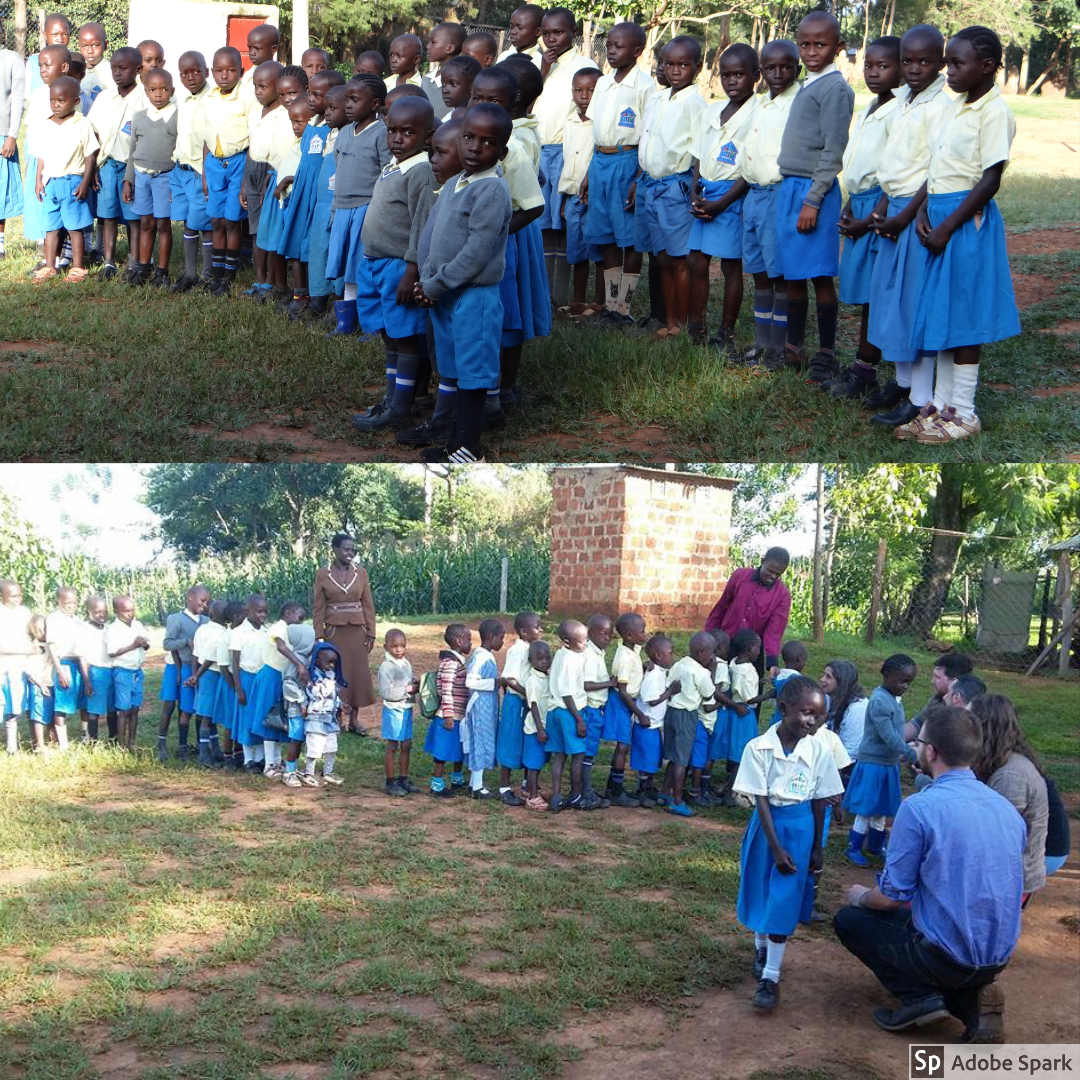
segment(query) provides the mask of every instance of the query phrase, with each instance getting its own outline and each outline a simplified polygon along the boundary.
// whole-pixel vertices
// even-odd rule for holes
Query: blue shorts
[[[17,716],[21,714],[24,708],[25,696],[25,679],[21,670],[13,668],[6,671],[0,671],[0,701],[4,717]]]
[[[591,204],[587,207],[577,196],[567,196],[564,206],[566,237],[566,256],[568,264],[575,265],[584,262],[600,262],[603,257],[602,248],[588,242],[585,237],[585,231],[588,218],[592,211]]]
[[[221,219],[234,222],[246,219],[247,213],[240,204],[240,196],[243,186],[244,173],[247,157],[246,150],[228,157],[220,158],[210,154],[205,157],[204,166],[208,194],[207,201],[207,212],[211,219]]]
[[[122,191],[124,174],[126,170],[126,163],[110,158],[98,166],[98,179],[100,186],[96,194],[96,216],[101,219],[114,220],[137,221],[139,216],[134,209],[134,203],[127,203],[122,200]]]
[[[617,692],[610,691],[608,697],[604,712],[604,724],[601,736],[602,740],[629,746],[631,738],[631,728],[635,723],[635,719],[626,704]]]
[[[52,693],[46,694],[27,678],[25,684],[25,697],[26,711],[29,719],[32,723],[43,724],[52,724],[54,720],[55,699]]]
[[[207,199],[202,190],[202,175],[190,166],[178,164],[169,173],[171,198],[170,211],[172,220],[184,222],[189,229],[197,231],[207,231],[211,229],[211,222],[207,209]]]
[[[616,154],[593,153],[588,172],[588,214],[585,231],[586,241],[592,245],[606,245],[614,243],[621,248],[633,248],[635,239],[634,214],[625,208],[630,187],[638,170],[637,146],[631,146]]]
[[[545,726],[548,737],[546,748],[550,753],[563,753],[571,755],[585,752],[586,744],[585,737],[577,735],[577,723],[570,711],[564,708],[554,708],[549,711]]]
[[[752,185],[743,202],[743,231],[742,244],[744,273],[752,274],[765,272],[769,278],[781,277],[777,262],[776,233],[776,201],[780,187],[779,183],[768,185]]]
[[[839,272],[839,299],[841,303],[862,305],[870,302],[871,293],[871,278],[875,257],[881,240],[872,229],[856,240],[844,237],[842,241],[842,250]],[[860,220],[869,216],[882,195],[881,187],[876,185],[866,191],[849,195],[853,218]]]
[[[424,741],[424,751],[440,762],[451,762],[455,763],[463,760],[463,751],[460,738],[460,721],[453,721],[451,730],[445,729],[443,718],[436,716],[430,721]]]
[[[427,310],[417,305],[399,305],[397,301],[397,289],[407,268],[406,260],[393,258],[377,259],[366,256],[359,261],[356,280],[357,290],[356,304],[360,324],[363,332],[373,334],[383,330],[391,338],[408,338],[426,334]]]
[[[546,144],[541,146],[540,173],[542,178],[541,189],[544,200],[543,211],[538,221],[542,230],[562,230],[563,226],[561,211],[563,196],[559,191],[559,187],[563,165],[563,146],[559,144]]]
[[[382,708],[381,719],[381,735],[383,739],[398,742],[411,741],[413,734],[413,713],[411,707],[403,710],[394,710],[384,704]]]
[[[47,232],[55,232],[65,227],[68,231],[80,230],[93,225],[93,215],[87,201],[75,199],[75,192],[82,181],[82,175],[70,174],[52,178],[45,185],[44,199],[41,204],[43,222]]]
[[[604,709],[587,706],[582,712],[586,727],[585,752],[587,757],[592,758],[598,751],[604,724]]]
[[[501,329],[504,316],[498,284],[480,286],[468,285],[449,291],[429,310],[435,335],[438,371],[442,377],[456,379],[460,390],[491,389],[498,385],[500,374]]]
[[[663,736],[662,729],[647,728],[640,724],[635,723],[632,729],[630,747],[630,769],[643,774],[653,775],[659,771],[662,761],[662,752]]]
[[[287,717],[288,729],[288,740],[294,742],[303,742],[306,736],[305,729],[305,721],[303,716],[290,716]]]
[[[682,257],[688,254],[690,233],[694,219],[690,211],[691,172],[687,172],[656,179],[644,175],[638,185],[638,199],[644,198],[644,221],[648,234],[648,246],[646,250],[653,254],[664,252],[671,257]]]
[[[361,238],[362,226],[368,205],[358,207],[334,209],[330,229],[325,276],[329,279],[340,278],[349,283],[358,283],[361,263],[364,257],[364,250]]]
[[[544,767],[548,760],[550,755],[547,749],[547,744],[540,744],[537,734],[532,733],[523,735],[522,764],[525,769],[539,771]]]
[[[66,690],[61,687],[58,678],[54,679],[53,696],[55,711],[67,715],[72,715],[77,712],[82,694],[82,676],[77,660],[69,657],[64,659],[60,662],[66,670],[71,684]]]
[[[724,211],[709,221],[693,218],[689,243],[690,250],[723,259],[742,259],[743,199],[738,199]],[[700,184],[703,200],[716,201],[729,191],[735,180],[709,181],[702,180]]]
[[[151,216],[158,220],[171,218],[171,178],[173,169],[153,176],[136,170],[134,180],[134,194],[133,209],[142,217]]]
[[[143,700],[144,674],[141,669],[113,668],[113,685],[115,701],[115,706],[118,711],[126,711],[140,707]]]
[[[214,714],[214,706],[221,681],[221,674],[213,668],[208,668],[199,678],[195,693],[194,713],[199,717],[212,718]]]
[[[115,709],[113,687],[113,668],[90,666],[88,670],[90,686],[93,692],[89,693],[84,682],[84,706],[88,714],[98,716],[105,715]]]
[[[181,711],[188,713],[194,712],[196,692],[193,688],[183,685],[185,680],[191,676],[192,672],[190,665],[181,663],[179,679],[177,677],[177,670],[175,664],[166,664],[164,669],[160,697],[161,702],[179,702],[179,707]]]
[[[799,233],[796,224],[813,181],[809,177],[787,176],[782,179],[778,196],[776,226],[778,241],[777,251],[778,267],[785,279],[797,281],[825,277],[835,277],[839,274],[840,240],[836,227],[842,207],[839,182],[835,180],[823,199],[818,212],[817,226],[808,234]]]
[[[508,691],[503,697],[496,737],[496,760],[499,766],[513,770],[521,768],[523,763],[523,722],[527,703],[518,695]]]
[[[711,759],[709,755],[710,734],[699,717],[690,756],[689,767],[695,769],[703,769]]]
[[[716,710],[714,726],[709,742],[708,757],[710,761],[725,761],[729,735],[729,711],[725,706],[721,706]]]

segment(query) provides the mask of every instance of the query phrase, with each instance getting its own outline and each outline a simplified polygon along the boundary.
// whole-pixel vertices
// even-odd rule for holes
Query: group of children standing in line
[[[898,438],[943,444],[981,431],[974,405],[981,345],[1019,333],[1000,215],[993,202],[1016,125],[995,81],[1003,46],[991,29],[969,26],[948,42],[928,24],[870,43],[863,74],[876,98],[852,121],[854,94],[834,63],[844,44],[835,18],[818,10],[801,21],[795,41],[731,45],[719,60],[725,100],[707,104],[696,89],[703,58],[698,40],[679,35],[662,48],[655,81],[639,63],[647,38],[636,23],[619,23],[607,34],[607,75],[572,47],[576,21],[567,9],[525,5],[511,18],[511,48],[498,57],[492,36],[439,23],[426,44],[431,71],[422,75],[423,43],[410,33],[391,43],[389,89],[380,53],[362,53],[348,83],[320,49],[308,49],[297,66],[276,63],[277,30],[264,24],[250,32],[248,72],[237,49],[218,49],[209,72],[202,54],[187,51],[177,63],[184,96],[176,95],[157,42],[114,51],[106,66],[104,31],[95,23],[78,31],[89,79],[105,87],[83,119],[62,15],[46,21],[65,42],[47,46],[38,57],[42,86],[30,94],[28,122],[27,223],[40,218],[47,249],[37,280],[52,278],[62,229],[70,236],[73,281],[83,278],[81,230],[101,218],[103,276],[115,276],[116,225],[125,220],[132,244],[128,281],[167,284],[172,221],[184,221],[185,273],[171,288],[228,294],[239,266],[243,220],[254,238],[255,283],[247,292],[297,319],[334,309],[334,335],[380,333],[387,351],[384,400],[352,419],[362,431],[388,430],[432,459],[477,460],[481,427],[498,425],[516,399],[522,345],[550,330],[552,305],[587,325],[648,331],[661,340],[685,333],[734,362],[800,370],[835,398],[860,398]],[[842,368],[834,349],[839,299],[864,309],[855,364]],[[754,275],[755,343],[745,354],[735,341],[745,271]],[[712,258],[720,258],[724,289],[720,327],[710,338],[705,325]],[[637,326],[628,311],[648,253],[651,313]],[[807,360],[808,280],[814,283],[819,345]],[[603,299],[586,300],[592,264],[603,279]],[[433,416],[417,425],[412,415],[418,398],[435,406]],[[895,378],[877,384],[881,356],[895,364]],[[435,397],[425,394],[434,362],[440,376]]]

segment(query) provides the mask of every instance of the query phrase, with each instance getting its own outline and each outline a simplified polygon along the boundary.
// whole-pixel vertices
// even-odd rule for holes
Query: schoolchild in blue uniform
[[[817,10],[800,22],[797,38],[801,62],[808,72],[805,82],[792,103],[777,162],[783,178],[777,200],[777,259],[787,286],[787,343],[784,363],[798,369],[805,365],[806,353],[804,341],[808,309],[807,278],[814,282],[819,340],[818,351],[811,360],[808,381],[820,384],[840,372],[835,352],[838,302],[835,279],[839,271],[840,243],[835,227],[842,208],[838,179],[853,111],[854,93],[838,69],[834,60],[844,45],[838,21],[827,12]]]
[[[467,659],[472,650],[471,633],[463,624],[449,624],[444,633],[444,641],[448,647],[440,651],[436,678],[440,705],[425,734],[424,751],[432,756],[434,762],[430,790],[433,796],[450,797],[465,789],[463,773],[463,753],[460,730],[468,702],[468,692],[466,688]],[[444,774],[447,762],[451,765],[450,785],[447,785]]]
[[[220,768],[223,763],[220,741],[214,725],[214,708],[222,677],[216,665],[218,649],[227,631],[226,618],[227,602],[219,599],[211,602],[207,610],[207,620],[197,628],[191,642],[192,658],[192,671],[188,681],[194,692],[193,712],[196,722],[200,766]]]
[[[708,735],[700,719],[701,708],[707,702],[712,702],[715,692],[712,673],[715,645],[711,632],[702,631],[691,637],[688,648],[690,654],[678,660],[668,673],[668,684],[679,683],[679,689],[669,700],[664,729],[664,755],[668,762],[663,790],[659,802],[671,813],[685,817],[693,816],[694,812],[685,801],[686,779],[696,745],[703,768],[708,744]]]
[[[70,55],[65,45],[49,45],[27,61],[27,70],[32,71],[35,78],[32,83],[28,78],[25,95],[26,121],[26,172],[23,181],[23,238],[37,241],[42,255],[46,229],[44,203],[37,197],[36,186],[40,149],[37,136],[45,131],[45,126],[51,119],[50,91],[52,83],[66,74]],[[45,268],[43,259],[37,270]]]
[[[582,711],[586,726],[586,743],[583,764],[583,790],[591,790],[591,774],[595,757],[599,749],[610,691],[617,684],[607,671],[606,652],[613,633],[613,626],[610,618],[602,613],[596,613],[590,617],[587,623],[587,641],[585,655],[585,679],[586,705]]]
[[[232,738],[242,749],[244,770],[250,773],[261,772],[264,768],[264,748],[262,738],[252,732],[253,708],[253,692],[258,675],[263,666],[268,637],[265,623],[267,616],[267,604],[264,595],[252,594],[245,605],[245,619],[229,637],[230,664],[233,684],[236,689],[235,718],[232,727]]]
[[[378,670],[378,692],[383,702],[381,718],[381,733],[385,743],[385,794],[394,797],[404,797],[419,791],[409,780],[408,775],[413,732],[413,701],[420,682],[414,678],[412,667],[406,656],[407,642],[405,633],[399,629],[390,629],[384,637],[384,659]]]
[[[323,315],[331,320],[331,326],[337,323],[330,305],[332,297],[341,297],[345,283],[340,276],[332,279],[327,278],[327,265],[336,174],[335,145],[342,128],[347,124],[345,113],[345,86],[332,86],[324,96],[324,117],[326,122],[320,133],[323,140],[322,155],[312,213],[311,226],[308,242],[308,283],[309,299],[308,312],[313,320]]]
[[[641,715],[632,726],[629,761],[630,769],[638,773],[638,786],[633,796],[641,808],[652,809],[658,805],[660,794],[654,784],[654,777],[659,773],[663,759],[663,731],[669,701],[682,687],[677,680],[668,682],[668,674],[674,663],[674,653],[672,641],[664,634],[655,634],[645,644],[646,655],[651,662],[651,668],[643,675],[637,705]]]
[[[761,647],[761,639],[756,632],[744,626],[732,636],[730,646],[732,658],[729,664],[729,690],[727,696],[721,695],[721,704],[727,708],[727,738],[722,757],[727,763],[727,781],[720,798],[721,806],[731,807],[737,805],[732,793],[732,785],[746,745],[758,734],[758,709],[760,686],[756,663]]]
[[[846,859],[858,867],[868,866],[862,847],[871,855],[881,855],[884,849],[886,819],[895,815],[901,801],[899,761],[914,763],[917,757],[916,748],[904,742],[905,716],[899,699],[908,690],[916,675],[916,664],[906,654],[892,654],[881,666],[882,683],[870,695],[865,716],[863,737],[843,802],[843,809],[855,815],[849,834]]]
[[[77,713],[82,692],[83,678],[87,671],[86,661],[80,656],[79,649],[83,625],[77,614],[78,600],[76,591],[69,587],[60,587],[56,594],[57,608],[48,615],[46,622],[46,649],[55,674],[53,695],[56,732],[60,736],[60,729],[64,728],[64,743],[67,736],[66,725]]]
[[[137,732],[139,710],[143,699],[144,677],[142,665],[149,643],[145,629],[135,617],[135,606],[131,597],[120,595],[113,598],[114,621],[108,625],[105,635],[105,646],[113,668],[113,684],[118,721],[120,746],[130,751],[134,750]]]
[[[198,629],[206,620],[205,610],[211,598],[210,593],[203,586],[195,585],[186,592],[184,610],[169,615],[166,622],[163,644],[167,659],[160,694],[162,706],[158,737],[158,755],[162,762],[167,760],[166,740],[173,711],[179,702],[178,733],[179,731],[177,757],[184,761],[188,755],[188,735],[190,719],[195,709],[195,689],[190,680],[193,672],[193,638]]]
[[[231,648],[232,637],[244,623],[246,618],[246,606],[238,601],[230,601],[225,610],[226,633],[220,639],[215,655],[215,665],[221,677],[212,712],[213,725],[218,732],[221,740],[226,770],[235,771],[243,767],[244,763],[243,749],[234,738],[237,723],[238,705],[238,687],[233,674]]]
[[[552,656],[549,644],[540,640],[535,640],[528,647],[528,672],[525,683],[525,697],[526,707],[523,724],[522,762],[526,772],[526,808],[535,811],[547,811],[549,804],[539,791],[539,774],[549,760],[547,725],[552,703],[549,678]]]
[[[742,207],[748,185],[741,175],[740,155],[758,109],[754,87],[761,76],[757,53],[747,44],[736,44],[726,49],[720,60],[721,84],[729,99],[709,105],[702,115],[692,150],[695,159],[691,205],[694,220],[689,240],[690,294],[690,337],[700,342],[706,339],[705,319],[710,287],[709,267],[714,256],[720,259],[724,280],[723,307],[719,331],[708,343],[733,363],[743,359],[735,340],[735,327],[743,297],[742,237]]]
[[[2,148],[0,155],[0,260],[5,259],[4,234],[6,220],[22,216],[24,207],[23,185],[17,141],[23,113],[29,92],[25,84],[25,65],[17,53],[5,47],[4,29],[0,24],[0,144]]]
[[[931,149],[926,202],[919,209],[916,222],[917,235],[929,254],[917,301],[911,341],[921,349],[937,352],[937,377],[933,403],[936,411],[916,436],[917,443],[943,444],[980,433],[981,425],[974,408],[981,345],[1017,335],[1020,328],[1007,255],[1003,220],[993,197],[1000,183],[1017,125],[995,80],[1002,63],[1002,45],[997,35],[986,27],[974,26],[960,30],[948,44],[945,55],[950,89],[960,95]]]
[[[54,729],[59,747],[64,750],[68,747],[66,725],[55,725],[55,671],[46,643],[46,618],[40,615],[33,615],[29,621],[27,629],[33,651],[28,655],[23,676],[25,704],[35,753],[44,753],[47,727]]]
[[[614,744],[612,760],[605,796],[613,805],[630,808],[640,805],[636,799],[625,791],[625,773],[634,724],[647,724],[648,719],[637,704],[644,673],[640,653],[647,639],[645,620],[639,613],[627,612],[617,618],[615,628],[621,639],[612,660],[611,675],[613,686],[607,696],[601,739]]]
[[[83,694],[81,703],[86,715],[88,736],[92,741],[98,738],[102,718],[107,718],[110,726],[109,737],[116,739],[116,726],[112,663],[105,645],[106,622],[108,607],[104,596],[93,596],[86,601],[86,620],[81,628],[78,650],[81,661],[86,667],[83,685]]]
[[[321,71],[310,77],[306,101],[310,112],[310,121],[302,131],[298,165],[293,175],[282,178],[292,186],[285,206],[278,252],[292,263],[293,295],[288,310],[289,321],[297,321],[305,316],[310,306],[309,291],[310,242],[313,234],[314,216],[325,149],[329,131],[325,123],[326,93],[335,86],[344,86],[344,76],[335,71]],[[325,292],[320,292],[324,299],[319,314],[325,310]]]
[[[725,632],[718,629],[711,630],[715,643],[713,673],[716,701],[718,706],[709,744],[707,768],[702,777],[703,790],[710,788],[710,794],[721,795],[722,789],[713,793],[711,786],[713,768],[717,762],[726,764],[727,740],[731,714],[730,695],[730,673],[728,660],[730,655],[730,636]]]
[[[517,639],[506,651],[499,685],[504,690],[496,739],[496,759],[500,769],[499,795],[502,802],[512,806],[521,806],[521,800],[512,789],[512,772],[523,768],[524,730],[523,724],[527,707],[525,684],[530,670],[530,646],[541,638],[541,622],[538,613],[523,610],[514,617],[514,629]]]
[[[505,633],[501,622],[496,619],[485,619],[479,626],[480,646],[470,655],[466,675],[466,688],[470,695],[461,727],[462,744],[470,775],[471,796],[479,801],[496,798],[484,783],[484,770],[495,766],[495,751],[499,709],[498,687],[499,675],[495,654],[501,650]]]
[[[269,279],[269,253],[256,240],[264,206],[273,195],[268,186],[270,170],[270,157],[282,127],[289,128],[288,117],[278,93],[277,80],[284,66],[275,60],[267,60],[252,69],[249,83],[242,79],[239,92],[255,99],[256,106],[248,115],[249,136],[240,203],[247,216],[248,230],[252,238],[254,282],[242,295],[259,300],[269,300],[273,287]]]
[[[742,840],[737,915],[739,922],[755,934],[754,975],[759,981],[752,1004],[759,1011],[770,1012],[779,1004],[779,980],[787,939],[796,929],[808,873],[821,871],[823,859],[824,801],[844,791],[832,754],[825,743],[813,737],[814,726],[825,713],[824,695],[819,686],[806,677],[789,680],[779,700],[781,721],[747,744],[735,781],[735,791],[755,799],[755,810]]]

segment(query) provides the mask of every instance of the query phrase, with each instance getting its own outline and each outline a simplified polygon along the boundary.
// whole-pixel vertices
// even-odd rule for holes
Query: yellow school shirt
[[[1011,144],[1016,132],[1015,118],[1002,97],[1000,88],[996,83],[987,94],[970,104],[966,95],[955,100],[932,150],[927,180],[929,194],[936,194],[967,191],[974,187],[985,170],[1001,162],[1008,162]]]
[[[513,210],[527,210],[544,205],[544,199],[534,167],[527,151],[517,138],[511,137],[508,143],[507,156],[499,163],[510,192]]]
[[[569,117],[577,111],[572,95],[572,84],[575,73],[583,68],[594,67],[593,62],[575,50],[571,49],[556,59],[545,78],[543,91],[534,104],[534,114],[537,120],[539,137],[542,145],[562,144],[564,127]]]
[[[741,158],[741,176],[751,185],[769,185],[780,182],[781,176],[777,163],[783,132],[792,103],[800,88],[795,83],[775,97],[770,97],[768,93],[761,96],[749,131],[746,137]]]
[[[691,147],[691,153],[699,161],[699,173],[702,180],[719,181],[738,179],[741,174],[740,156],[756,115],[758,104],[756,95],[751,95],[724,124],[721,113],[730,104],[728,100],[717,101],[707,107],[701,117],[696,136]]]
[[[554,652],[549,673],[549,682],[554,708],[566,708],[565,698],[570,697],[578,710],[586,708],[587,698],[584,688],[585,674],[585,653],[574,651],[564,646]]]
[[[524,688],[529,672],[532,670],[529,664],[529,655],[530,643],[518,638],[506,651],[502,671],[502,677],[516,680]],[[520,698],[521,694],[507,687],[506,693],[511,694]]]
[[[576,197],[583,180],[587,175],[595,144],[592,132],[592,121],[588,119],[582,120],[575,108],[573,115],[567,118],[563,133],[563,167],[558,188],[559,193]]]
[[[595,683],[608,681],[609,677],[604,652],[590,640],[586,644],[584,681]],[[587,691],[587,706],[592,708],[603,709],[607,701],[609,690],[599,690]]]
[[[707,106],[694,83],[672,95],[669,91],[651,114],[649,135],[642,162],[644,169],[654,179],[660,179],[688,171],[692,164],[691,146],[697,133],[701,116]]]
[[[252,113],[262,108],[252,98],[250,102],[243,98],[236,88],[224,95],[219,87],[214,87],[207,98],[204,107],[204,142],[214,156],[221,158],[230,157],[246,150],[249,144],[249,124]]]
[[[655,89],[655,85],[645,68],[634,66],[621,82],[616,82],[614,71],[610,72],[598,80],[587,113],[592,122],[595,145],[605,147],[634,146],[639,143],[644,124],[645,108]]]
[[[539,171],[541,145],[538,133],[538,124],[535,116],[531,115],[513,120],[513,136],[517,138],[527,152],[535,170]]]
[[[899,103],[879,164],[877,178],[885,194],[893,198],[913,196],[926,180],[929,167],[931,146],[935,144],[953,105],[953,100],[946,92],[946,76],[940,73],[933,83],[912,101],[908,86],[896,92]]]
[[[177,105],[177,140],[173,158],[177,163],[194,169],[201,174],[203,169],[204,121],[204,107],[211,89],[209,82],[204,84],[200,90],[184,99]]]
[[[623,644],[619,644],[613,657],[611,673],[620,683],[625,685],[626,693],[632,698],[636,698],[639,694],[644,672],[640,656],[641,650],[640,646],[629,647]]]
[[[49,119],[37,134],[36,145],[43,164],[42,180],[45,184],[52,178],[74,174],[81,175],[84,171],[87,157],[99,149],[99,144],[92,125],[88,119],[76,111],[60,125]]]
[[[254,75],[257,65],[251,65],[242,75],[237,88],[245,102],[247,102],[248,106],[260,110],[262,107],[255,96],[254,85]]]
[[[283,133],[286,129],[290,138],[292,134],[291,124],[288,120],[288,112],[279,104],[262,116],[262,106],[258,106],[248,117],[248,133],[249,137],[248,150],[249,159],[255,162],[269,162],[274,142],[284,137]],[[282,125],[282,116],[286,121]]]
[[[849,195],[865,192],[877,185],[878,168],[900,104],[895,95],[871,113],[868,106],[857,114],[843,157],[842,182]]]
[[[760,688],[760,682],[757,670],[752,663],[741,663],[733,662],[729,664],[730,696],[733,700],[739,703],[744,703],[758,696]]]
[[[264,663],[274,669],[283,673],[295,667],[287,658],[280,653],[277,647],[277,642],[281,641],[288,645],[288,628],[284,620],[277,620],[266,632],[266,641],[264,659]]]
[[[117,90],[103,90],[94,101],[87,118],[93,126],[100,148],[98,168],[106,161],[111,159],[126,163],[130,155],[130,140],[131,120],[140,105],[136,87],[129,92],[126,97],[121,97]]]
[[[677,679],[680,683],[680,689],[669,701],[669,707],[689,711],[697,712],[704,699],[709,701],[714,693],[714,686],[711,672],[700,664],[690,656],[686,656],[675,663],[667,674],[666,685],[670,686]]]
[[[550,690],[549,675],[530,668],[525,682],[527,709],[523,724],[523,733],[528,734],[537,734],[536,724],[532,714],[532,705],[536,704],[541,722],[546,725],[548,713],[552,707],[557,707]]]
[[[497,63],[501,63],[505,60],[511,57],[520,57],[531,60],[539,70],[541,68],[543,48],[539,40],[532,48],[520,51],[512,47],[505,50],[498,56]]]

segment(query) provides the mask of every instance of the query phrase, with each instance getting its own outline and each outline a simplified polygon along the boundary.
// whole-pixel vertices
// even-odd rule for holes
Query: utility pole
[[[293,64],[299,64],[303,53],[310,46],[309,25],[309,0],[293,0],[292,15],[291,53]]]

